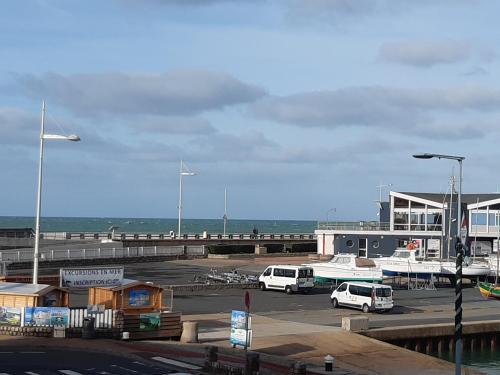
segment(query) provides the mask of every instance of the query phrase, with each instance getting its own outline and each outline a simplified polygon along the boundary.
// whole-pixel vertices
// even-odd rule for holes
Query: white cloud
[[[486,114],[500,111],[500,91],[478,86],[467,86],[436,90],[417,90],[401,89],[379,86],[370,87],[354,87],[330,91],[309,92],[280,97],[268,97],[259,101],[250,107],[250,112],[257,117],[285,124],[308,128],[309,127],[332,128],[359,126],[392,129],[402,133],[425,134],[426,127],[440,121],[443,115],[453,116],[459,113],[473,112]],[[457,137],[473,134],[479,137],[482,133],[474,130],[475,125],[462,124],[458,133],[454,130]],[[435,132],[436,136],[442,133]]]
[[[419,67],[430,67],[441,64],[452,64],[465,61],[471,57],[471,47],[467,42],[453,41],[408,41],[404,42],[396,42],[383,44],[380,48],[379,55],[382,60],[394,63]]]
[[[219,110],[225,107],[253,101],[266,94],[263,89],[253,85],[246,84],[227,74],[217,73],[201,70],[177,70],[162,74],[136,75],[120,73],[96,74],[79,74],[67,76],[54,73],[47,73],[41,76],[37,76],[30,74],[15,76],[18,84],[25,93],[38,98],[42,96],[71,110],[82,117],[92,117],[102,114],[124,115],[135,114],[170,115],[190,115],[209,110]]]

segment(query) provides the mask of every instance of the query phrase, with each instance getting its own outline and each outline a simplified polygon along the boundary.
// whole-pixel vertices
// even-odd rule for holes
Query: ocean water
[[[500,375],[500,350],[498,349],[493,351],[488,349],[483,351],[479,350],[472,352],[464,351],[463,354],[462,361],[463,365],[479,371],[486,374],[491,375]],[[454,363],[454,358],[453,353],[443,353],[441,356],[435,355],[441,358]]]
[[[178,219],[136,218],[94,218],[72,217],[41,217],[41,232],[107,232],[111,226],[118,226],[117,232],[138,233],[167,233],[171,230],[177,231]],[[261,233],[313,233],[317,225],[317,221],[275,220],[227,220],[226,233],[251,233],[254,227]],[[200,234],[204,231],[215,234],[223,232],[223,219],[182,219],[182,233]],[[0,216],[0,228],[35,228],[35,217]]]

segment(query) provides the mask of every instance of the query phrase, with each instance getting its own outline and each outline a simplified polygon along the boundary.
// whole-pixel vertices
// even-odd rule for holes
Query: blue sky
[[[0,151],[1,175],[0,215],[34,215],[35,205],[41,100],[47,100],[46,133],[80,134],[81,143],[46,141],[45,145],[43,216],[175,217],[177,211],[179,162],[182,158],[198,175],[184,179],[184,216],[192,218],[221,218],[225,186],[228,190],[229,218],[324,220],[329,209],[336,208],[333,220],[376,219],[377,184],[390,182],[397,191],[446,192],[449,176],[457,170],[455,163],[443,160],[420,161],[410,156],[417,151],[464,155],[464,192],[492,192],[497,190],[500,131],[499,42],[500,30],[497,26],[500,4],[488,1],[310,0],[271,1],[219,0],[122,0],[71,2],[61,0],[3,1],[0,16]]]

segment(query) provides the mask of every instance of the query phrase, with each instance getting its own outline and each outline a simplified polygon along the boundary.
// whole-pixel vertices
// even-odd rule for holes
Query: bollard
[[[334,357],[330,355],[328,355],[324,357],[324,361],[325,369],[326,372],[331,372],[333,371]]]
[[[245,375],[251,375],[254,373],[259,371],[260,364],[259,361],[259,353],[248,352],[247,351],[246,356]]]
[[[180,340],[183,343],[197,343],[198,341],[198,322],[186,321],[184,322],[183,323],[183,328]]]
[[[205,348],[205,369],[208,370],[212,369],[217,362],[218,360],[218,347],[214,346],[208,346],[206,347]]]
[[[296,375],[306,375],[307,373],[307,371],[306,364],[302,362],[298,361],[293,365],[293,374]]]

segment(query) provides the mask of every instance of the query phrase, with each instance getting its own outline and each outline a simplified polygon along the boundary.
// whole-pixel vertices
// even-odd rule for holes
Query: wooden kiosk
[[[147,339],[154,338],[179,337],[182,331],[181,324],[181,314],[171,312],[172,306],[163,306],[163,288],[148,282],[143,282],[135,280],[123,279],[122,285],[110,287],[94,287],[89,289],[88,301],[89,305],[103,305],[107,308],[121,311],[115,317],[115,326],[124,332],[128,332],[130,339]]]
[[[68,307],[69,303],[69,294],[64,288],[43,284],[31,284],[4,282],[0,282],[0,306],[6,306],[18,308],[29,307]]]
[[[105,305],[105,308],[109,308],[115,310],[123,310],[125,314],[134,313],[143,313],[161,311],[163,308],[162,304],[163,292],[163,288],[150,283],[127,279],[123,279],[123,285],[111,287],[97,287],[89,288],[88,303],[91,305]]]

